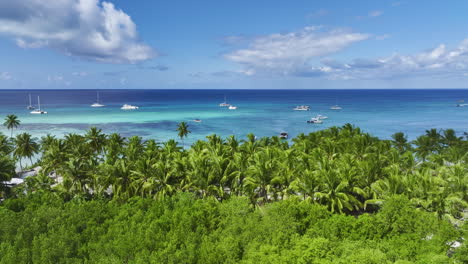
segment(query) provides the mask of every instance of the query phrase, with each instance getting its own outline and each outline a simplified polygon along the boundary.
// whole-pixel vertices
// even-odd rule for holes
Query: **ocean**
[[[95,126],[107,133],[117,132],[126,137],[137,135],[147,139],[151,138],[160,141],[177,138],[176,128],[178,123],[184,121],[188,123],[191,131],[185,143],[190,144],[211,134],[217,134],[225,137],[233,134],[241,140],[250,132],[259,137],[278,135],[282,132],[287,132],[291,138],[301,133],[307,133],[333,126],[340,126],[350,123],[378,137],[389,138],[395,132],[405,132],[409,139],[413,139],[431,128],[443,129],[452,128],[460,135],[468,131],[468,107],[456,107],[457,101],[462,100],[468,101],[468,90],[463,89],[363,90],[327,90],[321,89],[299,90],[129,90],[99,90],[100,100],[105,106],[101,108],[90,107],[96,100],[96,90],[0,90],[0,116],[11,114],[17,115],[21,121],[21,126],[14,133],[27,132],[38,138],[47,134],[52,134],[60,137],[67,133],[84,133],[90,126]],[[29,104],[28,93],[32,96],[33,105],[37,104],[37,96],[40,96],[42,109],[49,113],[45,115],[33,115],[25,108]],[[305,121],[318,114],[329,116],[322,124],[309,124]],[[125,103],[138,106],[138,110],[123,111],[119,108]],[[226,96],[227,102],[238,107],[235,111],[218,105],[224,101]],[[310,111],[293,111],[296,105],[310,105]],[[342,110],[329,110],[335,104],[341,105]],[[1,127],[0,132],[9,135],[5,127]],[[199,124],[193,119],[202,119]]]

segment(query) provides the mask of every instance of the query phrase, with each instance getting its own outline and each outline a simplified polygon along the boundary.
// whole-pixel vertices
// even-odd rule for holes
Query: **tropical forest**
[[[253,133],[242,139],[231,136],[224,138],[213,134],[188,146],[184,141],[190,134],[190,125],[184,122],[174,128],[174,138],[181,139],[161,142],[136,136],[125,138],[117,133],[106,134],[94,126],[82,134],[68,134],[60,138],[49,134],[37,139],[26,132],[20,133],[15,130],[22,124],[15,115],[8,115],[4,124],[10,133],[0,135],[0,263],[328,263],[399,263],[468,263],[467,231],[468,201],[468,135],[459,135],[453,130],[429,129],[411,141],[404,133],[397,132],[389,139],[379,139],[350,124],[299,135],[288,141],[275,136],[258,138]],[[17,185],[12,181],[26,171],[36,172]]]

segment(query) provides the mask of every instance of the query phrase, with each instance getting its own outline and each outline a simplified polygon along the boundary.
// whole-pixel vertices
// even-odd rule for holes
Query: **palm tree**
[[[5,121],[3,125],[7,127],[7,129],[10,129],[11,131],[11,136],[9,137],[12,137],[13,133],[13,129],[18,127],[19,126],[21,122],[20,121],[16,115],[11,114],[6,116]]]
[[[102,133],[102,130],[95,127],[91,127],[87,132],[85,136],[85,138],[90,146],[94,153],[99,154],[103,149],[105,145],[107,137],[106,135]]]
[[[178,131],[178,135],[181,139],[182,140],[182,144],[184,144],[183,139],[185,136],[186,138],[188,134],[191,133],[186,122],[183,122],[179,123],[177,128],[176,131]]]
[[[407,138],[403,132],[398,132],[392,135],[392,145],[400,151],[400,153],[401,153],[409,149],[410,145],[408,142]]]
[[[20,133],[22,134],[18,134],[14,140],[16,147],[14,151],[14,156],[18,158],[19,158],[20,164],[20,168],[22,169],[21,159],[25,157],[30,159],[32,166],[32,158],[35,154],[39,152],[39,145],[36,140],[37,139],[30,137],[32,136],[28,133]]]

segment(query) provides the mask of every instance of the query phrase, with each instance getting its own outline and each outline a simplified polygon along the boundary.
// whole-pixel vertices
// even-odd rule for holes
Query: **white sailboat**
[[[91,105],[91,107],[103,107],[106,105],[101,104],[99,100],[99,92],[97,92],[97,98],[96,102]]]
[[[226,100],[226,96],[224,96],[224,102],[219,104],[220,107],[228,107],[231,105],[229,104],[228,104]]]
[[[30,112],[32,114],[47,114],[47,112],[42,110],[41,109],[40,102],[40,98],[38,95],[38,108]]]
[[[336,104],[333,106],[329,108],[332,110],[340,110],[343,108],[339,106],[338,103],[338,99],[336,99]]]
[[[27,107],[28,110],[34,110],[35,108],[33,105],[32,107],[31,94],[29,94],[29,105]]]

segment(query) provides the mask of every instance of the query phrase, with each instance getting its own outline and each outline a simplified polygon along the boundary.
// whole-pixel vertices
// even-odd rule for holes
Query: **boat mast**
[[[97,103],[99,103],[99,92],[97,92]]]
[[[40,112],[41,109],[40,102],[40,98],[38,95],[38,109]]]
[[[29,107],[32,107],[31,94],[29,94]]]

